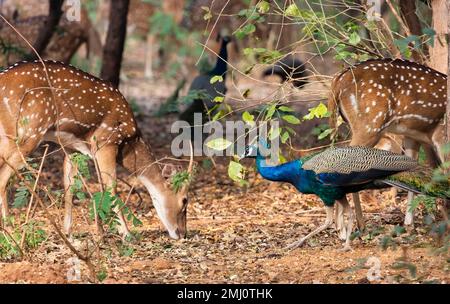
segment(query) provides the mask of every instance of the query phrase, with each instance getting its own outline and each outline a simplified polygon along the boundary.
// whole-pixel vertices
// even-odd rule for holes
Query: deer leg
[[[339,237],[341,240],[345,240],[346,234],[346,230],[344,226],[344,208],[340,201],[336,201],[335,214],[335,221],[336,229],[339,233]]]
[[[344,211],[347,215],[347,222],[346,231],[345,242],[344,246],[342,250],[347,251],[351,250],[350,242],[350,238],[353,230],[353,225],[354,221],[353,217],[353,213],[346,197],[345,195],[341,200],[337,201],[341,204]]]
[[[66,155],[64,161],[63,169],[64,173],[64,200],[65,204],[64,223],[63,230],[66,235],[70,235],[71,231],[72,221],[73,195],[73,193],[71,189],[74,179],[78,172],[77,167],[73,165],[70,159],[70,155]]]
[[[105,145],[100,148],[94,153],[98,166],[101,176],[102,182],[106,191],[106,189],[110,190],[113,195],[115,194],[116,172],[116,168],[117,146],[113,145]],[[114,209],[118,217],[119,221],[119,233],[125,238],[130,235],[130,233],[125,220],[121,209],[117,205]]]
[[[360,198],[359,193],[352,193],[352,198],[355,209],[356,218],[357,224],[357,226],[359,230],[363,230],[365,227],[365,221],[362,210]]]
[[[380,133],[378,133],[374,136],[367,136],[366,132],[360,134],[356,133],[353,134],[351,143],[348,145],[353,146],[357,146],[359,145],[372,147],[379,141],[381,137]],[[360,198],[359,193],[352,193],[352,198],[355,209],[356,220],[358,229],[362,231],[365,227],[365,222],[362,210]],[[359,128],[353,128],[351,129],[359,130]],[[361,130],[365,130],[364,129],[361,125]]]
[[[313,231],[299,240],[287,246],[286,249],[293,249],[302,246],[305,241],[313,236],[330,227],[333,223],[333,219],[334,207],[332,206],[325,206],[326,214],[326,219],[324,224]]]
[[[0,207],[1,217],[0,224],[5,223],[7,218],[9,214],[7,198],[7,191],[6,187],[8,183],[9,179],[13,173],[12,169],[8,167],[9,166],[5,164],[1,167],[0,172]]]
[[[417,160],[419,148],[420,146],[418,142],[409,138],[405,138],[404,140],[405,150],[405,154],[410,157]],[[414,193],[412,192],[408,192],[407,203],[406,211],[405,214],[404,225],[413,227],[414,215],[412,208],[412,202],[414,198]]]
[[[12,153],[9,157],[6,158],[8,163],[4,162],[0,169],[0,206],[1,218],[0,223],[6,224],[6,220],[9,214],[7,196],[7,190],[6,188],[8,184],[10,177],[14,174],[14,170],[19,168],[23,163],[21,153],[17,151]]]

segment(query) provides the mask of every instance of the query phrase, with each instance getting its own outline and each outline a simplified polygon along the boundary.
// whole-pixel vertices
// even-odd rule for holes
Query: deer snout
[[[178,234],[179,238],[186,238],[187,231],[187,227],[186,210],[183,211],[185,212],[180,212],[182,213],[178,215],[177,222],[177,226],[176,233]]]

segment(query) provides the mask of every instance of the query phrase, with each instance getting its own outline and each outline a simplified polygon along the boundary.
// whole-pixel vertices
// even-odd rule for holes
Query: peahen
[[[212,101],[216,96],[225,96],[226,92],[225,81],[227,70],[227,62],[228,58],[227,45],[231,40],[229,36],[222,34],[217,38],[221,39],[221,44],[218,58],[215,66],[212,70],[205,74],[201,74],[194,78],[189,89],[189,92],[198,92],[199,98],[196,98],[189,107],[180,114],[179,118],[190,123],[191,127],[194,123],[194,113],[203,113],[203,121],[204,123],[207,116],[207,112],[217,104]],[[211,78],[214,76],[222,76],[223,80],[211,83]]]
[[[276,75],[280,77],[283,83],[292,79],[292,84],[297,88],[302,88],[307,82],[306,78],[307,74],[305,68],[305,64],[301,60],[296,58],[291,55],[289,55],[276,62],[273,66],[268,68],[263,71],[263,76]]]
[[[431,172],[422,169],[416,161],[406,156],[379,149],[358,146],[346,147],[333,147],[322,152],[276,166],[271,166],[266,163],[266,158],[262,156],[256,146],[247,146],[244,157],[256,158],[257,171],[267,180],[290,183],[300,192],[306,194],[316,194],[324,202],[326,210],[326,220],[324,224],[296,242],[292,243],[288,248],[295,248],[302,245],[306,240],[331,226],[333,222],[334,204],[338,204],[335,215],[336,228],[341,231],[340,238],[345,240],[344,250],[350,249],[350,237],[353,227],[353,215],[345,194],[368,189],[377,189],[394,186],[407,190],[438,197],[449,197],[448,185],[441,188],[442,191],[435,190],[431,191],[426,187],[422,187],[420,180],[431,180]],[[344,212],[348,218],[348,224],[344,225]]]

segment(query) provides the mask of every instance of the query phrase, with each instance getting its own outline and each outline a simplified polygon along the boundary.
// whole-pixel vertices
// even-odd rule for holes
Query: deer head
[[[152,199],[156,211],[161,221],[167,230],[171,238],[178,239],[186,237],[186,217],[188,202],[188,189],[189,185],[187,181],[179,191],[174,190],[169,183],[167,183],[155,158],[148,145],[145,144],[143,140],[140,138],[135,141],[124,146],[123,153],[121,157],[123,166],[131,172],[134,172],[147,189]],[[189,165],[187,171],[189,175],[193,173],[193,154],[191,145],[191,153]]]

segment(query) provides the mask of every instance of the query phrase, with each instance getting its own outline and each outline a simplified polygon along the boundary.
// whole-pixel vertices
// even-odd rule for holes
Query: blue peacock
[[[368,189],[378,189],[393,186],[418,193],[424,193],[431,196],[450,197],[448,186],[438,187],[431,191],[429,187],[424,187],[426,181],[431,181],[431,171],[422,167],[414,160],[409,157],[388,151],[367,147],[358,146],[346,147],[333,147],[312,155],[289,162],[274,166],[268,165],[265,157],[261,155],[258,148],[253,146],[246,146],[245,158],[256,158],[256,167],[261,176],[269,181],[286,182],[291,184],[300,192],[306,194],[315,194],[325,203],[326,215],[325,223],[304,237],[288,246],[288,248],[295,248],[302,245],[306,240],[331,226],[335,220],[336,227],[340,232],[339,237],[345,241],[344,250],[350,249],[350,237],[353,227],[353,215],[345,194]],[[344,213],[348,219],[347,224],[344,223]],[[333,207],[337,203],[336,211]]]

